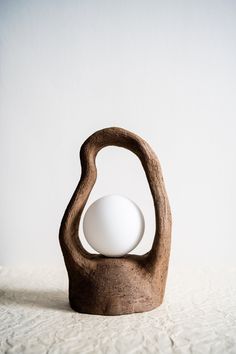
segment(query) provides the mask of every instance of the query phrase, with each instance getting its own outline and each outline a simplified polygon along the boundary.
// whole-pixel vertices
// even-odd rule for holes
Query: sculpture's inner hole
[[[119,147],[109,146],[101,150],[96,157],[97,175],[97,180],[92,190],[82,215],[79,231],[80,235],[80,239],[84,248],[91,253],[96,253],[86,240],[83,231],[83,220],[85,213],[93,202],[105,195],[116,194],[125,196],[135,202],[139,207],[144,215],[145,223],[145,232],[143,237],[137,246],[129,253],[143,254],[149,251],[153,242],[155,231],[155,215],[153,202],[146,176],[140,161],[137,156],[130,151]]]

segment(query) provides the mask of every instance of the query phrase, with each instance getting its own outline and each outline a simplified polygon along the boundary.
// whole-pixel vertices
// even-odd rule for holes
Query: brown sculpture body
[[[95,133],[88,138],[81,147],[80,155],[82,171],[81,178],[62,219],[59,236],[61,246],[69,278],[69,300],[71,306],[76,312],[105,315],[118,315],[151,310],[160,305],[163,300],[168,269],[171,235],[171,213],[159,162],[155,154],[147,143],[140,137],[126,130],[119,128],[106,128]],[[155,209],[156,227],[156,232],[151,250],[143,256],[129,255],[119,258],[110,258],[100,255],[88,253],[83,247],[78,236],[78,232],[81,215],[91,191],[95,183],[97,174],[95,159],[98,151],[109,145],[113,145],[129,149],[138,156],[145,171],[152,195]]]

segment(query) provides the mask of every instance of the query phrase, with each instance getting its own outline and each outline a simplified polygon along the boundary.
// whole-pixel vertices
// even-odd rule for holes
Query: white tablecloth
[[[72,311],[68,305],[67,292],[67,276],[64,269],[13,269],[1,267],[0,272],[0,353],[31,353],[77,353],[81,354],[88,353],[98,354],[103,353],[138,353],[143,354],[148,353],[205,354],[210,353],[217,354],[236,353],[236,268],[228,269],[216,269],[180,270],[170,269],[164,303],[159,308],[147,313],[110,317],[81,314]]]

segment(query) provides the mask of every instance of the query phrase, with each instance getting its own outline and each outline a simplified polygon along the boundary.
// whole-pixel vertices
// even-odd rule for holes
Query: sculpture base
[[[141,303],[137,303],[130,305],[132,306],[122,306],[122,304],[116,303],[113,304],[111,301],[107,302],[105,306],[97,307],[91,306],[87,307],[83,307],[83,305],[74,300],[70,300],[70,305],[73,310],[79,313],[98,315],[111,316],[123,315],[135,313],[139,313],[151,311],[161,305],[162,304],[143,306],[145,305]]]
[[[163,293],[162,291],[165,279],[158,279],[154,280],[147,271],[144,265],[137,261],[136,256],[128,256],[130,257],[120,259],[104,258],[97,259],[96,268],[90,272],[82,275],[80,271],[74,269],[69,275],[69,300],[72,309],[78,312],[83,313],[101,315],[118,315],[149,311],[161,305],[163,298]]]

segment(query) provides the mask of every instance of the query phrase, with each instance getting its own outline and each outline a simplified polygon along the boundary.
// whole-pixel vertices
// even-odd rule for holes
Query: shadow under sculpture
[[[164,296],[169,260],[171,237],[171,212],[163,180],[160,164],[154,152],[144,140],[135,134],[121,128],[113,127],[100,130],[89,137],[83,144],[80,151],[80,155],[82,171],[81,178],[65,212],[60,226],[59,238],[69,278],[69,299],[71,307],[76,311],[82,313],[105,315],[118,315],[152,310],[161,304]],[[82,213],[96,180],[97,173],[95,161],[97,153],[103,148],[110,145],[126,148],[138,156],[145,171],[151,192],[155,208],[156,230],[152,247],[150,251],[143,255],[129,255],[119,258],[111,258],[96,254],[90,254],[83,247],[78,236],[79,225]]]

